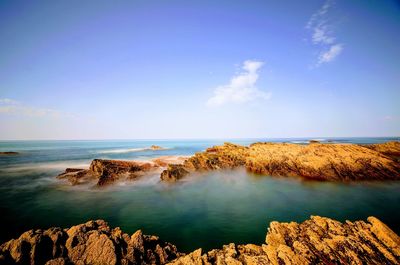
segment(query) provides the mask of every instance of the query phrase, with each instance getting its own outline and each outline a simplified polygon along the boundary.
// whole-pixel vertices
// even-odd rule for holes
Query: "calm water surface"
[[[85,187],[69,187],[59,182],[55,176],[67,167],[86,167],[93,158],[126,159],[138,159],[145,160],[164,155],[190,155],[216,144],[221,144],[225,140],[169,141],[36,141],[0,142],[0,151],[19,151],[19,156],[0,156],[0,200],[1,224],[0,241],[7,240],[28,229],[55,226],[67,227],[93,219],[104,219],[114,226],[119,226],[126,232],[131,233],[141,228],[145,233],[158,235],[164,240],[176,244],[181,251],[187,252],[199,247],[206,249],[214,248],[230,242],[243,243],[263,243],[269,222],[274,221],[303,221],[311,215],[327,216],[341,221],[363,219],[374,214],[398,233],[400,232],[400,182],[374,182],[348,184],[302,181],[297,179],[279,178],[250,174],[242,170],[215,172],[199,175],[191,176],[180,182],[173,184],[160,183],[157,175],[129,183],[123,183],[103,189],[92,189]],[[332,140],[336,142],[373,143],[400,139],[396,138],[337,138]],[[170,149],[154,151],[141,149],[154,144],[159,145]],[[304,143],[307,139],[274,139],[272,141]],[[266,139],[249,139],[228,141],[246,144]]]

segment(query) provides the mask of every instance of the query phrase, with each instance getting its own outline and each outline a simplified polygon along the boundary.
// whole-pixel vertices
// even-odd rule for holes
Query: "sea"
[[[264,176],[248,173],[243,169],[209,172],[188,177],[175,183],[165,183],[160,181],[159,175],[149,176],[134,181],[122,182],[102,188],[87,186],[71,186],[55,177],[69,167],[78,168],[87,168],[93,159],[148,160],[161,156],[188,156],[212,146],[229,142],[245,145],[261,141],[306,144],[311,138],[267,139],[216,139],[178,140],[125,140],[45,141],[0,141],[0,152],[15,151],[18,155],[0,155],[0,244],[18,236],[23,232],[30,229],[45,229],[56,226],[65,228],[91,220],[102,219],[107,221],[111,227],[119,227],[125,232],[131,234],[140,228],[146,234],[159,236],[163,240],[175,244],[181,252],[189,252],[201,247],[206,251],[233,242],[240,244],[250,243],[263,244],[270,221],[291,222],[301,222],[313,215],[318,215],[344,221],[366,220],[368,216],[375,216],[384,222],[395,232],[400,233],[400,181],[347,183],[319,182],[292,178]],[[367,144],[391,141],[400,141],[400,137],[382,138],[322,138],[312,138],[327,143],[350,143]],[[166,149],[160,150],[148,150],[150,145],[158,145]]]

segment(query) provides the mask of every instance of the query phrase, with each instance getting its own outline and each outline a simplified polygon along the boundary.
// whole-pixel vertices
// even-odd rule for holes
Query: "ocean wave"
[[[154,148],[148,147],[144,147],[142,148],[125,148],[119,149],[103,150],[96,152],[99,154],[118,154],[135,152],[148,151],[153,151],[166,150],[171,148],[152,149]]]
[[[124,149],[119,149],[107,150],[103,150],[96,153],[103,154],[114,154],[123,153],[138,152],[142,151],[151,150],[150,148],[128,148]]]

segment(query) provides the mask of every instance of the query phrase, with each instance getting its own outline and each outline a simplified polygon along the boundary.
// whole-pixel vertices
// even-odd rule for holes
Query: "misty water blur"
[[[67,167],[87,167],[93,158],[124,159],[140,159],[144,160],[165,155],[190,155],[216,144],[222,144],[223,140],[200,140],[196,141],[64,141],[36,143],[32,142],[21,143],[0,142],[0,151],[10,150],[20,152],[20,155],[0,157],[0,181],[1,241],[7,240],[28,229],[55,226],[67,227],[93,219],[105,219],[112,226],[119,226],[126,232],[131,233],[141,228],[145,233],[158,235],[164,240],[176,244],[181,251],[190,251],[199,247],[206,249],[218,247],[229,242],[262,244],[270,221],[303,221],[311,215],[321,215],[337,219],[341,221],[364,219],[371,215],[378,217],[396,231],[400,232],[400,214],[397,209],[400,202],[400,183],[394,182],[333,183],[304,181],[292,178],[262,176],[248,173],[243,169],[192,175],[177,183],[162,183],[157,174],[134,181],[120,182],[115,185],[100,189],[89,186],[68,186],[65,182],[57,180],[55,176]],[[367,143],[385,141],[389,139],[373,138],[359,138],[358,142]],[[145,148],[153,144],[169,148],[165,150],[149,150]],[[355,139],[341,139],[342,142],[357,142]],[[256,141],[250,139],[238,143],[247,144]],[[132,149],[132,152],[111,151]],[[296,139],[292,141],[307,141],[303,139]]]

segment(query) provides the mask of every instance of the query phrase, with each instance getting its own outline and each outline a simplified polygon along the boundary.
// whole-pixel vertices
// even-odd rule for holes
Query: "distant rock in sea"
[[[151,145],[150,148],[152,150],[162,150],[167,149],[160,146],[155,145]]]
[[[237,245],[233,243],[224,246],[220,249],[216,249],[206,252],[198,249],[188,254],[180,253],[173,244],[162,241],[156,236],[143,235],[140,229],[130,236],[117,228],[111,229],[104,220],[91,221],[65,229],[55,227],[45,230],[38,229],[25,232],[19,238],[3,243],[0,247],[0,264],[44,264],[48,265],[83,264],[172,264],[179,265],[194,264],[272,264],[276,265],[289,264],[400,264],[400,237],[378,219],[374,217],[369,217],[367,222],[359,221],[342,223],[325,217],[313,216],[309,220],[299,223],[293,222],[287,223],[271,222],[266,235],[265,244],[259,245],[253,244]]]
[[[17,155],[20,153],[11,151],[7,151],[5,152],[0,152],[0,155]]]

